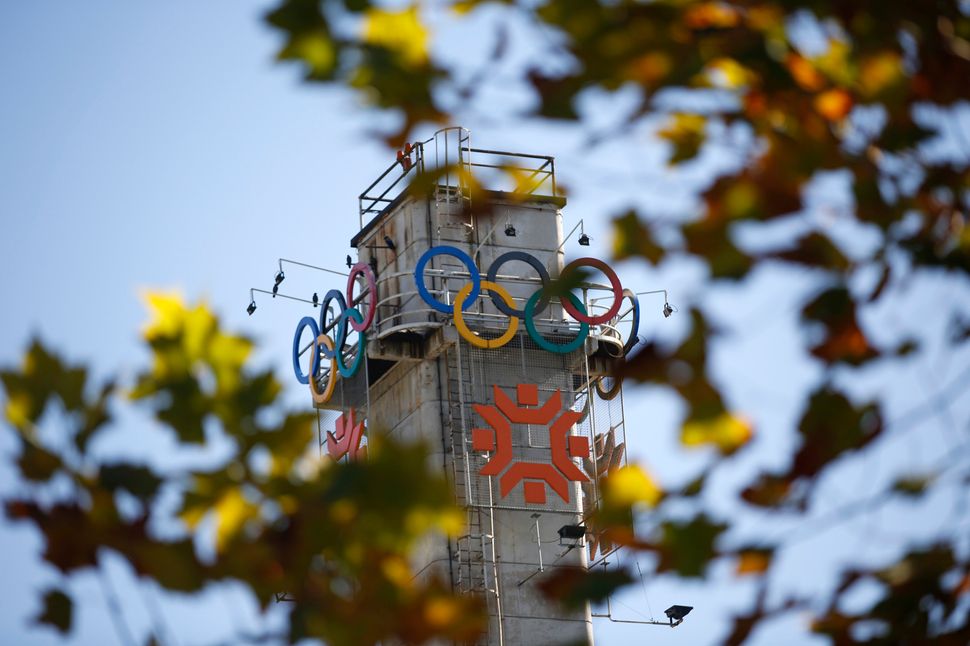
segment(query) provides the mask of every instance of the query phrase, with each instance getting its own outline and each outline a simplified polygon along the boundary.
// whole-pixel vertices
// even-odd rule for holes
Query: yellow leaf
[[[416,4],[401,11],[395,11],[378,8],[370,8],[365,15],[363,41],[369,44],[383,47],[397,54],[404,64],[411,67],[419,67],[428,61],[428,32],[420,19]]]
[[[884,52],[867,58],[860,64],[859,84],[864,95],[871,97],[896,84],[903,79],[903,66],[901,56],[894,52]]]
[[[728,454],[732,453],[749,441],[752,436],[752,427],[746,420],[741,417],[728,413],[724,413],[712,419],[685,422],[682,431],[682,441],[685,445],[692,446],[711,444],[716,445],[722,453]]]
[[[253,517],[257,508],[246,499],[239,487],[231,487],[220,499],[215,508],[217,526],[216,531],[216,550],[221,552],[230,539],[235,535],[246,521]]]
[[[609,474],[604,483],[604,506],[616,508],[630,507],[636,504],[643,504],[653,508],[660,500],[662,496],[662,490],[658,485],[648,474],[638,467],[633,465],[626,465]]]
[[[719,87],[724,87],[730,89],[734,89],[750,85],[754,76],[752,72],[732,58],[719,58],[709,64],[708,69],[708,73],[712,78],[712,82]]]
[[[457,600],[445,597],[434,597],[428,601],[424,611],[425,618],[429,626],[435,627],[439,627],[448,625],[455,621],[461,611],[461,608]]]
[[[736,569],[736,573],[739,575],[764,573],[767,570],[770,563],[770,553],[764,551],[748,550],[739,553]]]
[[[400,588],[409,588],[411,584],[413,576],[411,571],[405,559],[400,556],[390,555],[381,560],[381,569],[385,577],[394,584]]]

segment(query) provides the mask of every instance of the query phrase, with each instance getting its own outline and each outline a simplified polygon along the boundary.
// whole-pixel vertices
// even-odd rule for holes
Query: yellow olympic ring
[[[509,326],[505,333],[494,339],[484,339],[467,327],[464,321],[462,310],[462,305],[475,285],[468,282],[458,293],[453,306],[453,314],[455,326],[461,336],[474,346],[486,349],[495,349],[504,346],[514,337],[518,329],[519,321],[518,317],[511,317]],[[498,284],[487,280],[480,280],[481,289],[496,293],[510,308],[514,307],[514,302],[510,294]]]
[[[319,404],[325,404],[330,400],[333,394],[336,381],[334,377],[337,370],[336,360],[334,351],[334,344],[328,335],[320,333],[312,347],[312,352],[318,352],[318,345],[322,344],[330,350],[332,355],[330,362],[331,363],[327,386],[322,393],[317,390],[316,383],[316,375],[309,375],[309,385],[313,402]]]

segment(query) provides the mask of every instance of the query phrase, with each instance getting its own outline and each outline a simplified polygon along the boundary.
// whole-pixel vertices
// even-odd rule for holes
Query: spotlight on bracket
[[[285,278],[285,275],[281,268],[281,270],[275,275],[275,285],[277,286],[281,283],[282,283]]]
[[[563,525],[558,531],[560,545],[568,545],[574,547],[579,545],[579,541],[586,536],[586,527],[583,525]],[[572,541],[569,543],[565,543],[562,541]]]
[[[516,237],[517,233],[516,229],[514,227],[510,221],[504,230],[505,235],[508,237]]]
[[[671,626],[679,625],[687,614],[694,608],[692,606],[674,605],[664,611],[670,622]]]
[[[583,233],[578,237],[578,244],[581,246],[590,246],[590,238],[587,234]]]
[[[665,303],[662,311],[665,318],[669,318],[669,317],[674,311],[674,310],[669,303]]]
[[[251,300],[250,304],[247,307],[247,312],[250,316],[255,312],[257,308],[256,304],[254,300]]]

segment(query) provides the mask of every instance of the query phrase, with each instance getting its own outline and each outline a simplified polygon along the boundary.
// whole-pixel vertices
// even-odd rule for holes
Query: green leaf
[[[578,608],[589,602],[596,603],[603,602],[618,589],[633,582],[633,578],[625,570],[585,571],[573,568],[560,568],[541,580],[537,586],[547,598],[555,599],[568,608]]]
[[[661,525],[661,541],[656,547],[659,554],[658,571],[674,571],[682,577],[704,577],[707,566],[718,554],[715,544],[718,537],[727,529],[727,525],[713,522],[706,515],[700,514],[688,522],[666,521]]]
[[[149,467],[124,463],[118,463],[107,465],[103,465],[99,468],[98,477],[98,485],[110,491],[124,490],[143,501],[150,501],[155,497],[163,480],[152,471]]]
[[[73,615],[73,603],[71,598],[59,589],[49,589],[44,594],[43,599],[44,607],[40,615],[36,617],[35,622],[41,625],[47,625],[54,628],[63,635],[70,633]]]

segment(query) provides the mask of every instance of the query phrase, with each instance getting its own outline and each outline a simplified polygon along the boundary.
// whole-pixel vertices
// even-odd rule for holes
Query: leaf
[[[635,210],[629,210],[624,214],[614,219],[613,255],[618,260],[634,257],[644,258],[652,265],[658,265],[664,257],[666,252],[663,247],[656,243],[650,230],[640,219]]]
[[[732,454],[750,441],[753,433],[751,425],[748,421],[737,415],[725,412],[713,418],[701,419],[692,419],[685,422],[681,432],[681,440],[686,446],[715,445],[724,456]]]
[[[811,396],[798,428],[801,439],[801,445],[794,458],[792,473],[797,476],[815,476],[829,464],[844,453],[862,448],[879,436],[883,429],[882,417],[878,405],[871,403],[856,407],[840,392],[825,387],[815,391]]]
[[[830,238],[816,232],[811,232],[798,240],[794,248],[784,251],[773,253],[767,256],[807,266],[839,272],[843,272],[849,269],[851,265],[849,261]]]
[[[673,571],[683,577],[703,577],[707,566],[718,554],[715,544],[716,540],[726,530],[727,525],[713,522],[702,513],[688,522],[676,521],[666,521],[661,524],[661,540],[657,548],[659,556],[658,572]]]
[[[935,476],[931,474],[929,475],[912,475],[900,477],[893,483],[892,490],[905,496],[914,498],[922,495],[926,490],[935,480]]]
[[[841,286],[836,286],[824,290],[803,308],[802,316],[805,321],[820,323],[825,336],[810,350],[812,354],[829,364],[843,362],[852,365],[860,365],[879,356],[879,351],[870,345],[868,340],[857,321],[855,304],[848,290]]]
[[[735,573],[740,576],[756,574],[762,574],[768,571],[773,555],[773,550],[762,548],[750,548],[739,551],[737,558]]]
[[[567,608],[578,608],[589,602],[595,603],[604,601],[619,588],[632,582],[632,577],[625,570],[587,571],[575,568],[559,568],[539,582],[538,587],[547,598],[558,600]]]
[[[244,523],[258,514],[258,506],[247,499],[240,487],[230,487],[224,492],[214,508],[214,512],[216,520],[216,539],[215,543],[217,552],[223,552],[229,543],[242,527]]]
[[[756,481],[743,490],[741,496],[744,500],[753,505],[769,508],[778,506],[786,501],[791,490],[792,482],[791,477],[774,474],[761,474]]]
[[[428,31],[420,19],[418,5],[411,5],[405,9],[397,11],[375,7],[366,11],[364,15],[364,25],[362,41],[367,44],[384,48],[395,55],[405,67],[420,67],[428,62]]]
[[[325,80],[332,79],[336,70],[339,54],[337,45],[332,38],[328,24],[324,17],[319,0],[283,0],[280,5],[266,16],[266,21],[286,33],[286,41],[277,56],[278,60],[293,60],[302,62],[306,65],[308,79],[317,80]]]
[[[673,146],[673,152],[668,162],[671,166],[693,158],[698,154],[705,139],[706,118],[696,114],[681,114],[673,115],[665,128],[657,132],[660,138],[670,142]]]
[[[6,370],[0,371],[0,375],[7,397],[5,412],[8,422],[23,433],[32,434],[32,428],[39,420],[51,398],[58,398],[69,413],[84,407],[84,391],[88,372],[84,368],[65,365],[56,355],[48,350],[38,339],[34,339],[24,354],[20,371]]]
[[[649,508],[656,507],[663,495],[662,490],[649,474],[636,465],[627,465],[609,473],[602,483],[603,488],[604,506],[611,508],[628,508],[638,505],[644,505]]]
[[[124,490],[144,502],[150,502],[155,496],[162,483],[162,479],[146,466],[122,463],[100,466],[98,474],[98,485],[110,491]]]
[[[72,625],[73,611],[73,603],[71,598],[61,590],[55,589],[48,589],[43,596],[44,609],[35,619],[36,624],[51,626],[63,635],[69,633]]]

